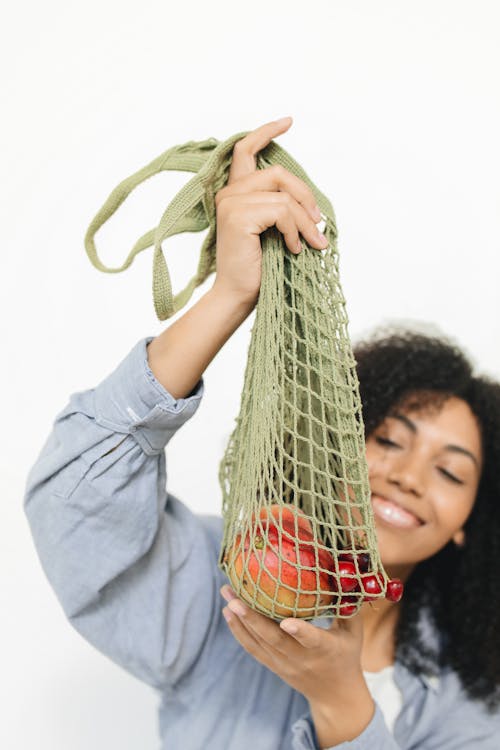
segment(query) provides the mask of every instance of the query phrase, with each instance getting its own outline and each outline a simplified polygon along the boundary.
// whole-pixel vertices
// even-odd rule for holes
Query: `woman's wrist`
[[[148,362],[153,373],[160,383],[176,398],[181,398],[190,393],[201,377],[204,371],[225,343],[252,311],[254,305],[239,298],[223,292],[221,288],[212,287],[208,292],[148,345]]]
[[[254,297],[247,297],[233,290],[226,287],[223,282],[216,278],[212,287],[209,291],[214,296],[224,305],[228,307],[237,314],[239,313],[246,317],[251,313],[255,306],[258,298],[258,294]]]
[[[351,741],[360,735],[366,728],[372,719],[375,712],[375,704],[361,671],[357,676],[349,680],[336,681],[336,692],[328,700],[309,700],[309,706],[320,749],[333,747],[347,741]]]

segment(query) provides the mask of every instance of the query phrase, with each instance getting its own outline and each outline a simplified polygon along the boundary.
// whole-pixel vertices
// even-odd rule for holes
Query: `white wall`
[[[2,657],[0,747],[15,750],[157,749],[155,693],[104,658],[69,627],[40,568],[22,510],[24,480],[56,415],[72,392],[92,387],[102,379],[142,336],[156,334],[165,327],[155,319],[150,292],[152,255],[145,252],[124,275],[102,275],[89,264],[82,241],[88,223],[117,183],[174,144],[216,136],[219,140],[283,115],[294,115],[294,126],[280,140],[334,203],[340,232],[341,272],[353,336],[393,317],[433,322],[460,340],[483,370],[500,377],[498,294],[499,258],[500,9],[495,1],[420,0],[412,3],[399,0],[234,2],[157,2],[26,0],[4,10],[0,46],[4,111],[2,118],[2,292],[0,296],[3,354],[2,381],[0,572],[3,595],[0,621]],[[206,372],[206,396],[195,418],[178,434],[168,449],[170,489],[195,510],[219,512],[218,464],[237,411],[252,317],[237,333]],[[103,260],[111,265],[122,261],[138,235],[152,227],[187,175],[165,174],[144,185],[97,237]],[[185,236],[165,243],[176,290],[195,272],[200,236]]]

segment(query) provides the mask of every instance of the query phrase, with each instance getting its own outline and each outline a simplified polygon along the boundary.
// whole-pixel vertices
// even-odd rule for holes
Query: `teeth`
[[[420,520],[413,514],[405,510],[396,504],[375,495],[372,495],[372,503],[375,514],[387,523],[402,528],[416,527],[421,525]]]

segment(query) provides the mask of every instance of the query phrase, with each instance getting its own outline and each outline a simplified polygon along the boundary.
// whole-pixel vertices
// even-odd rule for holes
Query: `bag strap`
[[[155,310],[159,320],[164,320],[172,316],[188,302],[196,288],[215,270],[216,222],[215,194],[225,185],[235,143],[248,133],[243,131],[222,142],[212,138],[199,142],[190,141],[167,150],[147,165],[122,181],[111,193],[88,227],[84,240],[85,249],[91,262],[97,269],[107,273],[118,273],[128,269],[137,254],[154,245],[153,264],[153,297]],[[165,170],[195,172],[194,176],[188,181],[167,206],[157,227],[147,232],[138,239],[122,265],[114,268],[104,265],[99,258],[95,243],[95,234],[118,209],[135,188],[151,177]],[[188,231],[197,232],[208,227],[209,231],[202,247],[197,271],[183,290],[174,296],[169,272],[162,248],[162,242],[173,235]],[[261,168],[275,164],[280,164],[303,179],[313,190],[321,210],[325,209],[330,216],[324,216],[336,234],[333,210],[327,198],[314,186],[300,166],[286,151],[272,141],[257,157],[257,166]]]

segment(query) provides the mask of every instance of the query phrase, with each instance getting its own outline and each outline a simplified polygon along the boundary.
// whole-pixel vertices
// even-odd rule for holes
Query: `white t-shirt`
[[[390,732],[393,733],[394,724],[402,706],[402,694],[395,682],[393,677],[394,665],[390,665],[377,672],[363,672],[364,676],[373,699],[377,702],[383,714],[387,726]]]

